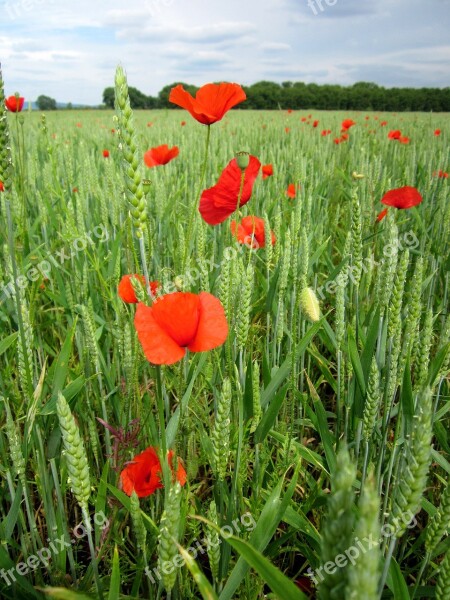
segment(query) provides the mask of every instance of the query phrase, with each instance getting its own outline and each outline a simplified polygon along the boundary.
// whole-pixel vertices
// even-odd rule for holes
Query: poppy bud
[[[236,159],[238,167],[242,170],[245,170],[249,165],[250,160],[250,156],[249,152],[241,151],[236,153]]]

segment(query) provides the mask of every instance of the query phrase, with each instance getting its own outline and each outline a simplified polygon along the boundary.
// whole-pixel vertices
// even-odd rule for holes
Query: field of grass
[[[11,187],[0,193],[0,598],[7,600],[52,597],[62,599],[168,598],[373,600],[423,598],[450,599],[450,444],[449,421],[450,399],[450,200],[448,190],[450,119],[447,114],[404,114],[232,111],[212,126],[206,159],[207,128],[182,110],[127,113],[120,111],[65,111],[6,115],[14,168]],[[209,292],[222,301],[228,325],[227,341],[207,352],[189,352],[174,365],[155,365],[146,360],[133,323],[137,305],[123,302],[117,288],[123,275],[146,273],[164,292]],[[201,192],[215,184],[221,172],[240,150],[273,167],[273,176],[257,178],[250,201],[221,225],[206,225],[197,209]],[[141,497],[125,493],[120,475],[132,458],[152,445],[162,465],[161,488]],[[230,221],[250,214],[265,219],[266,234],[272,229],[277,242],[254,249],[238,243],[230,231]],[[376,221],[385,192],[405,186],[416,187],[424,201],[410,209],[389,208],[386,218]],[[161,144],[178,145],[180,154],[165,166],[149,168],[143,162],[144,151]],[[133,207],[132,179],[145,191],[140,208]],[[335,143],[346,118],[355,120],[347,140]],[[387,138],[390,130],[400,130],[410,143]],[[145,288],[136,284],[137,297],[150,304]],[[173,451],[173,477],[164,454]],[[290,184],[296,186],[294,199],[285,194]]]

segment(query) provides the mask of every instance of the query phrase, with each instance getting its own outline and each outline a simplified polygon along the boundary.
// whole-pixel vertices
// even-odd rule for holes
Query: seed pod
[[[226,473],[230,448],[230,414],[232,393],[230,380],[226,378],[223,383],[222,392],[218,400],[217,413],[211,438],[213,448],[214,460],[214,471],[219,480],[224,480]]]
[[[65,451],[65,455],[70,483],[74,494],[81,508],[87,510],[87,507],[90,494],[90,484],[89,467],[84,445],[80,436],[79,430],[65,397],[59,392],[56,407]]]
[[[178,481],[170,487],[166,499],[164,510],[161,518],[158,539],[158,567],[159,571],[162,575],[162,581],[167,592],[170,592],[175,583],[177,575],[177,571],[174,564],[174,560],[178,553],[176,542],[178,542],[178,532],[180,516],[181,487]]]
[[[399,473],[399,478],[394,488],[393,504],[389,522],[396,527],[396,537],[400,538],[408,527],[404,520],[404,515],[415,515],[419,509],[422,495],[426,487],[431,455],[432,423],[432,406],[430,389],[425,389],[418,396],[416,414],[414,418],[413,430],[405,445],[405,453],[403,463]]]

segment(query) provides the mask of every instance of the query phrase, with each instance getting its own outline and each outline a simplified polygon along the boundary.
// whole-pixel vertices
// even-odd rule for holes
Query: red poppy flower
[[[167,144],[152,148],[144,154],[144,160],[145,164],[149,167],[161,166],[166,164],[179,155],[179,149],[176,145],[170,149]]]
[[[440,136],[441,135],[441,131],[440,129],[436,129],[434,132],[435,137],[436,136]]]
[[[273,168],[272,164],[262,165],[262,178],[265,179],[273,175]]]
[[[288,197],[293,199],[296,197],[297,191],[298,190],[300,186],[299,185],[297,186],[294,184],[289,184],[287,189],[286,192],[285,192]]]
[[[290,114],[294,111],[291,109],[287,109],[287,113]]]
[[[82,127],[82,123],[78,122],[77,124],[76,122],[76,127],[81,128]]]
[[[109,151],[106,149],[104,149],[103,152],[103,156],[104,158],[108,158],[110,155]]]
[[[149,127],[153,126],[153,122],[148,122],[147,125],[147,127]]]
[[[321,132],[321,136],[326,136],[330,134],[331,134],[331,130],[322,130]]]
[[[421,203],[423,199],[420,193],[416,188],[409,186],[405,186],[403,187],[391,190],[386,193],[381,200],[382,203],[388,206],[392,206],[398,209],[407,209],[415,206]]]
[[[79,191],[77,187],[73,187],[75,188],[72,188],[72,192],[74,193],[78,193],[78,191]]]
[[[130,497],[134,490],[139,498],[146,497],[152,494],[158,489],[162,488],[163,484],[161,478],[162,471],[161,464],[155,447],[149,447],[141,453],[135,456],[121,472],[120,478],[123,491]],[[182,487],[186,482],[186,472],[180,458],[178,458],[176,478]],[[173,449],[167,453],[168,462],[173,475],[175,476],[173,466]]]
[[[352,126],[356,125],[356,122],[351,119],[346,119],[342,121],[341,127],[341,131],[348,131]]]
[[[134,274],[130,275],[124,275],[119,283],[118,288],[118,293],[120,297],[124,302],[131,303],[137,303],[138,301],[131,281],[132,277],[138,279],[145,287],[145,276],[138,274]],[[156,296],[159,286],[159,281],[150,281],[150,289],[153,296]]]
[[[227,111],[238,104],[246,100],[246,94],[240,85],[233,83],[222,83],[218,84],[210,83],[201,87],[197,92],[195,98],[185,90],[182,85],[178,85],[170,91],[169,101],[185,109],[199,122],[203,124],[210,125],[221,120]]]
[[[4,189],[4,185],[2,181],[0,179],[0,192],[3,192],[5,188]]]
[[[402,144],[409,144],[410,142],[410,138],[406,136],[402,136],[399,138],[399,142]]]
[[[380,126],[387,126],[388,122],[386,121],[381,121],[380,124]]]
[[[307,120],[307,118],[306,117],[302,117],[301,120],[301,122],[306,122]]]
[[[391,130],[388,134],[388,138],[390,139],[399,140],[401,136],[401,131],[399,130]]]
[[[312,125],[313,128],[316,128],[318,126],[319,122],[319,120],[315,120]]]
[[[440,178],[446,178],[446,180],[449,176],[449,174],[448,173],[443,171],[444,170],[441,170],[433,172],[433,176],[436,176]],[[1,187],[1,183],[0,181],[0,185]],[[0,186],[0,190],[1,192],[1,188]]]
[[[187,125],[186,124],[186,121],[181,121],[180,125],[183,126]]]
[[[347,141],[349,138],[349,134],[345,133],[342,133],[341,137],[341,141]]]
[[[333,140],[336,145],[337,143],[337,145],[341,143],[342,140],[339,138],[334,138],[334,140]]]
[[[290,127],[285,127],[285,132],[287,135],[290,131]]]
[[[265,238],[264,219],[254,216],[248,216],[243,218],[239,224],[238,224],[233,220],[230,225],[231,231],[233,235],[237,239],[239,243],[244,244],[254,249],[265,247]],[[271,232],[271,242],[273,246],[276,242],[276,238],[273,232]]]
[[[216,185],[208,189],[204,190],[201,196],[199,210],[203,219],[210,225],[216,225],[222,222],[232,214],[237,208],[238,199],[241,188],[242,170],[238,167],[236,159],[233,159],[222,172]],[[245,169],[244,180],[239,205],[242,206],[250,200],[254,183],[259,173],[261,165],[260,161],[256,157],[249,155],[249,166]]]
[[[5,106],[9,112],[21,112],[23,108],[24,104],[24,98],[22,97],[18,97],[14,95],[15,96],[9,96],[9,97],[5,99]]]
[[[213,349],[223,344],[228,336],[228,326],[223,306],[217,298],[206,292],[195,294],[187,292],[176,292],[159,297],[150,308],[139,302],[137,309],[134,322],[137,333],[145,355],[149,362],[159,365],[164,364],[169,365],[177,362],[185,356],[186,347],[193,352],[201,352]]]
[[[379,222],[387,215],[388,209],[389,208],[385,208],[379,213],[376,219],[377,222]]]

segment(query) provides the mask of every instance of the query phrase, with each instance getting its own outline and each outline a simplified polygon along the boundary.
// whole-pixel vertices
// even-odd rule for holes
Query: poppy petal
[[[200,316],[196,335],[194,340],[188,346],[189,350],[196,352],[200,352],[210,350],[223,344],[228,336],[228,326],[224,309],[219,299],[207,292],[201,292],[198,297],[200,302]]]
[[[192,342],[196,335],[200,313],[200,303],[199,296],[195,294],[187,292],[175,292],[164,296],[155,302],[151,308],[153,318],[166,333],[180,346],[187,346]]]
[[[140,342],[147,360],[153,364],[161,365],[162,364],[170,365],[175,363],[182,359],[185,354],[185,349],[180,346],[157,322],[154,318],[152,313],[156,305],[163,300],[158,300],[151,308],[139,302],[136,312],[134,323],[137,333]]]

